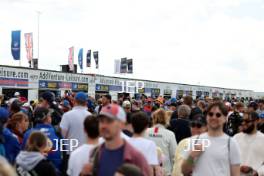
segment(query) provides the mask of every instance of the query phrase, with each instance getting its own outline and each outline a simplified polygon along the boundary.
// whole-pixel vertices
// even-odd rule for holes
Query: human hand
[[[92,175],[93,165],[91,164],[85,164],[82,169],[81,174],[80,172],[80,176],[83,176]]]
[[[204,149],[202,144],[195,144],[193,149],[195,149],[191,151],[190,155],[192,158],[196,158],[200,156],[203,151],[203,149]]]

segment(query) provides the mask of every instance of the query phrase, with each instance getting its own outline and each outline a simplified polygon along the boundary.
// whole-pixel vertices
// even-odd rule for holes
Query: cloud
[[[19,1],[13,1],[0,7],[0,15],[6,17],[0,24],[4,28],[0,35],[4,42],[0,43],[0,57],[11,61],[9,44],[11,30],[20,28],[24,31],[33,31],[36,44],[37,18],[35,10],[43,11],[40,17],[40,54],[41,58],[40,63],[41,68],[48,68],[59,69],[58,65],[67,63],[68,49],[72,45],[76,47],[75,60],[77,64],[77,52],[80,47],[86,49],[99,50],[100,70],[85,70],[107,75],[112,75],[114,68],[114,60],[123,57],[133,58],[135,72],[134,77],[146,79],[194,84],[200,83],[206,85],[246,89],[263,90],[262,76],[264,72],[262,68],[264,52],[263,37],[264,23],[260,13],[251,16],[247,15],[247,9],[251,10],[264,3],[258,0],[200,0],[166,0],[162,1],[153,0],[135,1],[123,0],[100,0],[96,1],[70,0],[41,0],[35,1],[31,0]],[[246,8],[250,4],[250,8]],[[18,13],[10,13],[14,11]],[[229,13],[233,11],[237,13]]]

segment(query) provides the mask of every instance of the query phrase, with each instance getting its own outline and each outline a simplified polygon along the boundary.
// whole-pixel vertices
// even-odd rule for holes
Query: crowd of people
[[[103,95],[97,100],[83,92],[71,93],[65,92],[64,97],[57,97],[50,91],[42,93],[39,100],[26,101],[18,92],[7,101],[3,101],[3,95],[0,96],[0,175],[7,176],[90,176],[191,176],[264,176],[264,119],[264,99],[246,101],[242,99],[232,99],[224,100],[220,98],[200,98],[194,99],[190,96],[186,96],[180,99],[174,98],[165,98],[161,96],[154,98],[143,95],[138,99],[122,96],[117,100],[113,100],[110,94]]]

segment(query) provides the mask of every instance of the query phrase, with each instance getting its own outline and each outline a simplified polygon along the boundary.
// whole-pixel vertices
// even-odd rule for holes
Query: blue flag
[[[79,51],[78,58],[78,62],[81,70],[82,68],[83,70],[83,49],[82,47]]]
[[[20,60],[20,45],[21,31],[12,31],[12,35],[11,48],[11,52],[14,59],[15,60]]]

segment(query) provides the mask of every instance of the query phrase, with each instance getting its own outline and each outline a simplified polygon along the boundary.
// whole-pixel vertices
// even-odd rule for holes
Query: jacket
[[[38,176],[56,176],[56,171],[54,167],[42,154],[38,152],[33,152],[23,151],[18,154],[16,161],[16,170],[18,175],[21,176],[27,175]]]

